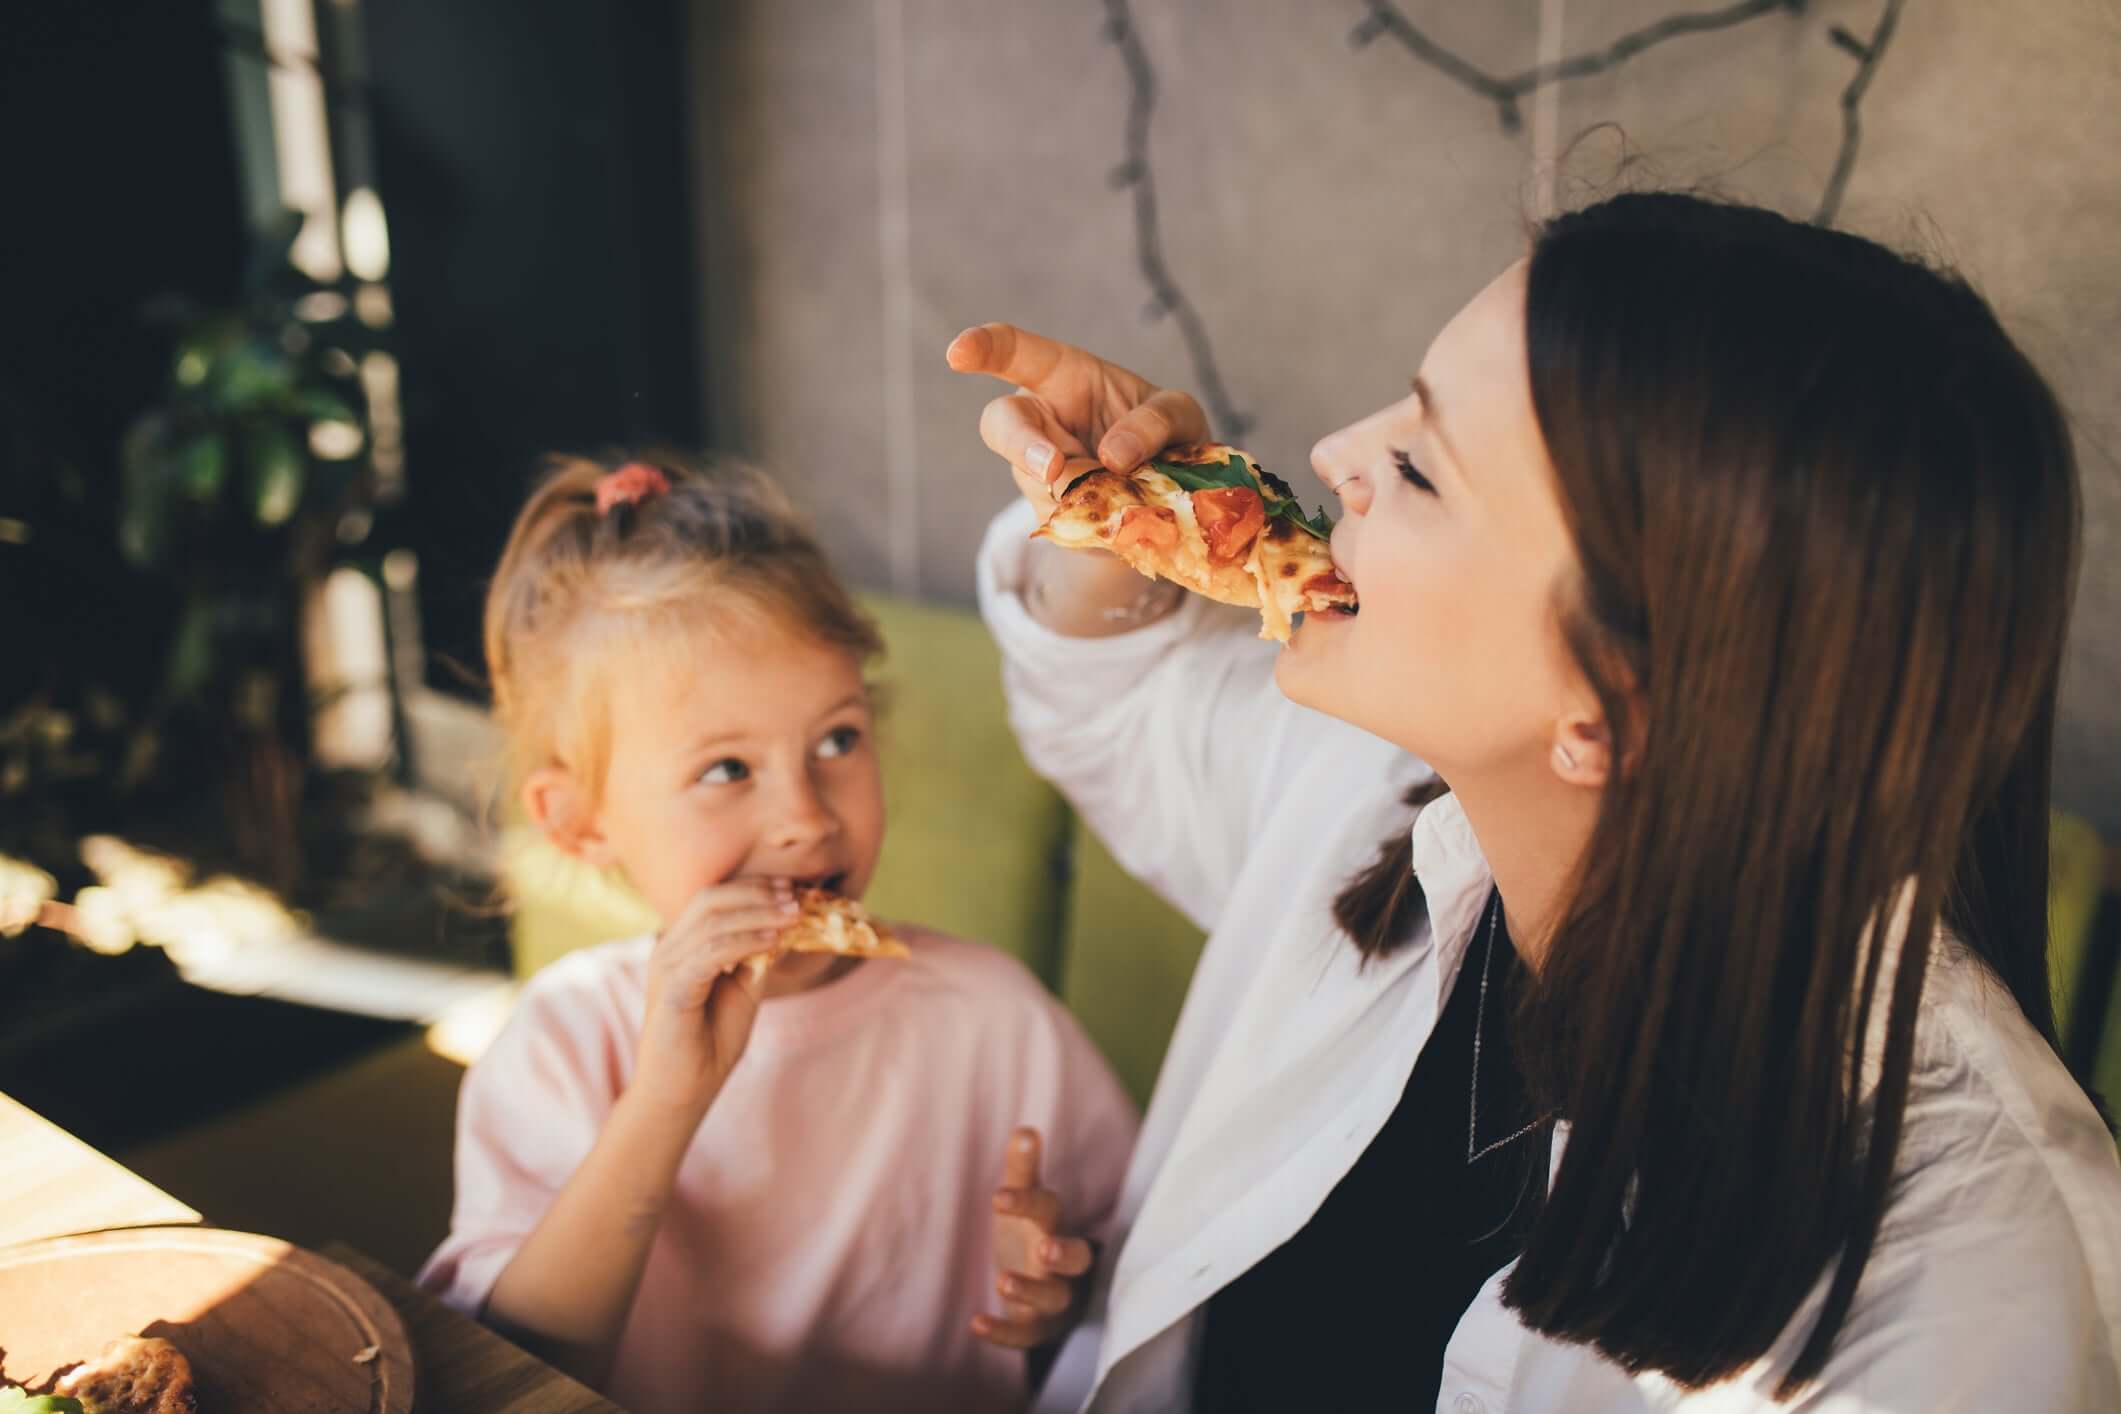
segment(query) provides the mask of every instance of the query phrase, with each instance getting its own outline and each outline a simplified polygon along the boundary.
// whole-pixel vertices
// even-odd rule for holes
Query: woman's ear
[[[1611,735],[1602,717],[1572,713],[1558,722],[1549,760],[1550,767],[1558,778],[1570,785],[1599,789],[1607,783],[1612,767]]]
[[[617,862],[584,793],[574,775],[562,766],[545,766],[532,771],[522,785],[521,800],[530,820],[561,852],[600,868],[613,867]]]

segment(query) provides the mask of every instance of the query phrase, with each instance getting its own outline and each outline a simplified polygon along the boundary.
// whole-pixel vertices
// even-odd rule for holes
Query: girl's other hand
[[[996,1345],[1027,1350],[1053,1344],[1066,1334],[1076,1316],[1081,1279],[1090,1271],[1096,1255],[1090,1243],[1081,1237],[1059,1235],[1063,1220],[1059,1195],[1040,1185],[1041,1138],[1037,1129],[1025,1127],[1015,1130],[1005,1151],[1002,1181],[993,1196],[993,1244],[1002,1315],[975,1315],[971,1326],[975,1335]]]
[[[632,1089],[677,1110],[705,1113],[743,1053],[752,1030],[764,985],[764,964],[778,955],[782,933],[799,912],[789,880],[746,880],[702,889],[657,939],[649,962],[646,1009]]]

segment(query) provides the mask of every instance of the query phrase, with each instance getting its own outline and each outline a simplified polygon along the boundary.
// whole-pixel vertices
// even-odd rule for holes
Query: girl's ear
[[[600,868],[614,867],[617,861],[584,792],[572,773],[562,766],[543,766],[530,773],[524,782],[520,798],[532,823],[563,853]]]

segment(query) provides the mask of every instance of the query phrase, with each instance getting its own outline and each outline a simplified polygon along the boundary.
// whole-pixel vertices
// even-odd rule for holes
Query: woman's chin
[[[1336,656],[1335,646],[1354,622],[1353,616],[1335,613],[1302,615],[1287,645],[1278,656],[1275,671],[1276,681],[1286,697],[1298,704],[1332,714],[1332,704],[1320,697],[1331,695],[1323,678],[1328,658]]]

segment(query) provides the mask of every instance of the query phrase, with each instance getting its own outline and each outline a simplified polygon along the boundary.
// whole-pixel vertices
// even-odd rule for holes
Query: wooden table
[[[386,1268],[343,1243],[328,1245],[322,1254],[363,1276],[399,1312],[415,1350],[415,1413],[458,1414],[624,1414],[623,1408],[537,1359],[481,1324],[446,1306]]]
[[[114,1228],[200,1223],[202,1215],[8,1097],[0,1093],[0,1246]]]
[[[435,1300],[380,1264],[342,1243],[331,1244],[323,1253],[368,1281],[400,1314],[414,1350],[416,1414],[625,1414],[621,1407],[538,1360],[495,1333]],[[8,1097],[0,1093],[0,1246],[117,1228],[197,1224],[202,1215]]]

